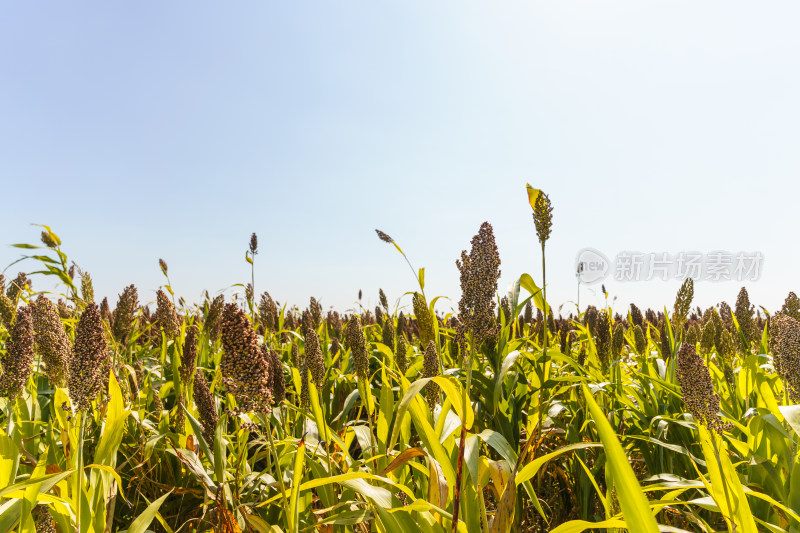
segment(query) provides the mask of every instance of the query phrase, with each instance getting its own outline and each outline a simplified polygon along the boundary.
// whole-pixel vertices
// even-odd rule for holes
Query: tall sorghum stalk
[[[471,241],[471,250],[468,255],[466,250],[462,251],[461,258],[456,264],[460,272],[460,282],[463,296],[459,302],[459,329],[456,340],[462,345],[461,353],[465,353],[465,344],[469,344],[469,354],[465,363],[466,382],[462,397],[462,412],[466,416],[472,377],[472,368],[477,344],[494,334],[496,328],[494,324],[494,299],[500,274],[500,259],[495,240],[492,227],[488,222],[484,222]],[[466,421],[462,420],[457,466],[456,483],[454,491],[453,518],[453,532],[457,531],[460,508],[460,499],[463,486],[463,465],[466,436]],[[476,491],[480,492],[476,479]]]
[[[552,228],[552,207],[548,195],[527,185],[529,201],[533,210],[533,218],[537,235],[542,250],[542,287],[544,312],[545,318],[550,315],[546,295],[546,274],[545,245],[550,236]],[[548,360],[548,329],[547,320],[543,320],[543,334],[544,334],[541,365],[537,365],[537,369],[540,386],[539,391],[539,418],[537,427],[536,440],[534,444],[534,454],[535,454],[541,437],[544,415],[544,385]]]
[[[404,258],[406,262],[411,270],[419,285],[423,298],[425,298],[424,287],[424,281],[420,279],[419,272],[415,269],[406,255],[403,251],[392,238],[392,237],[380,230],[376,229],[376,233],[381,241],[393,244],[398,251]],[[359,290],[359,301],[361,298],[361,293]]]

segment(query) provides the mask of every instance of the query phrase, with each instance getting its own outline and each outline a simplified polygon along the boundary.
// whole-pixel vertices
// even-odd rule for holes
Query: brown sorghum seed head
[[[126,343],[135,321],[135,315],[139,305],[137,288],[133,285],[128,285],[119,296],[116,307],[113,312],[112,325],[113,323],[112,331],[116,340],[121,343]]]
[[[15,310],[15,302],[13,301],[4,294],[0,292],[0,319],[5,326],[9,329],[14,316]]]
[[[285,398],[285,380],[283,364],[280,357],[277,352],[273,350],[269,350],[270,374],[272,378],[272,400],[274,405],[279,405]]]
[[[512,314],[509,300],[507,296],[502,296],[500,303],[500,309],[504,318],[505,318],[506,323],[510,323],[512,318]]]
[[[22,306],[16,312],[16,316],[10,338],[7,340],[5,356],[0,361],[4,372],[0,377],[0,394],[12,400],[19,396],[32,372],[32,367],[34,351],[34,332],[32,312],[29,306]]]
[[[301,391],[300,398],[301,402],[300,405],[301,409],[307,409],[310,405],[309,371],[308,368],[306,356],[302,356],[300,363],[300,370],[299,370],[301,382]]]
[[[354,361],[357,376],[360,380],[364,380],[368,379],[369,368],[368,365],[368,357],[365,338],[360,319],[357,315],[353,315],[348,322],[346,332],[347,342],[352,354]]]
[[[32,314],[35,333],[35,342],[37,350],[45,365],[45,372],[51,384],[56,387],[65,387],[72,358],[72,345],[66,332],[55,304],[44,296],[40,294],[32,308]]]
[[[219,295],[213,299],[208,308],[205,319],[204,328],[212,342],[216,341],[220,337],[222,313],[224,304],[224,295]]]
[[[719,415],[720,398],[714,391],[711,375],[702,358],[696,351],[693,345],[683,344],[677,355],[677,365],[676,376],[680,385],[685,407],[692,415],[698,424],[702,424],[710,429],[721,433],[726,427],[722,422]]]
[[[258,240],[257,236],[255,232],[254,231],[251,235],[249,245],[249,250],[251,254],[252,255],[256,255],[258,252]]]
[[[594,306],[589,305],[584,314],[584,325],[588,326],[589,332],[593,335],[597,335],[598,321],[599,314],[598,309]]]
[[[392,238],[387,234],[380,230],[377,229],[375,230],[380,240],[387,243],[392,243],[394,242]]]
[[[57,531],[54,520],[49,511],[47,505],[37,505],[34,511],[35,519],[35,529],[37,533],[56,533]]]
[[[404,335],[399,335],[398,338],[396,355],[395,358],[398,368],[402,374],[406,373],[408,367],[407,352],[407,346],[406,341]]]
[[[384,322],[382,328],[382,341],[392,352],[394,349],[394,326],[391,319],[387,318]]]
[[[643,327],[644,318],[641,311],[635,304],[631,303],[630,308],[631,322],[635,325],[639,325],[637,326]]]
[[[259,308],[261,319],[267,329],[271,332],[277,332],[279,328],[279,312],[276,304],[268,292],[264,292],[261,296]]]
[[[433,339],[434,335],[433,325],[429,309],[425,298],[422,294],[415,292],[412,299],[413,307],[417,325],[419,331],[420,343],[424,346]]]
[[[548,195],[541,191],[535,200],[533,217],[537,234],[539,241],[542,245],[548,240],[552,229],[552,213],[553,209]]]
[[[74,308],[70,307],[63,299],[59,299],[57,304],[59,315],[61,318],[65,320],[73,318],[74,314]]]
[[[611,347],[611,335],[608,314],[605,310],[598,312],[598,316],[596,330],[596,345],[598,356],[604,368],[607,368],[610,361]]]
[[[16,303],[19,293],[23,291],[26,287],[31,288],[31,281],[29,280],[24,272],[20,272],[14,280],[9,283],[6,293],[6,297],[14,303]]]
[[[271,380],[269,365],[266,355],[268,349],[264,346],[259,346],[255,331],[251,328],[249,320],[243,311],[235,304],[230,303],[225,306],[222,319],[222,343],[224,354],[220,365],[224,382],[227,388],[236,398],[242,411],[268,412],[271,399]]]
[[[155,314],[155,319],[159,328],[168,338],[173,337],[178,334],[180,327],[179,318],[171,302],[164,291],[159,289],[157,292],[157,308]]]
[[[312,322],[314,329],[318,329],[320,325],[322,317],[322,307],[315,297],[311,297],[310,300],[309,310],[311,315]]]
[[[104,336],[104,331],[99,309],[96,304],[90,303],[83,312],[76,327],[75,340],[73,351],[73,357],[68,380],[70,400],[79,410],[88,410],[91,403],[106,386],[109,376],[109,365],[107,347],[107,342]]]
[[[756,327],[753,320],[754,308],[750,303],[749,297],[746,288],[742,287],[737,297],[735,309],[735,315],[740,328],[747,344],[744,348],[749,350],[749,344],[756,340]]]
[[[459,310],[458,317],[462,327],[461,335],[468,331],[472,332],[476,342],[491,336],[495,330],[494,319],[494,296],[497,291],[497,285],[500,275],[500,258],[496,244],[492,226],[488,222],[484,222],[481,226],[478,233],[471,239],[471,249],[468,255],[465,249],[461,254],[461,260],[455,262],[460,272],[460,281],[462,296],[459,302]]]
[[[292,342],[290,353],[290,360],[293,367],[299,370],[300,368],[299,350],[296,344]]]
[[[777,372],[783,380],[792,402],[800,402],[800,322],[785,313],[779,312],[770,318],[769,324],[770,342],[770,349],[772,353],[774,366]]]
[[[526,303],[524,310],[524,322],[528,324],[532,323],[533,315],[533,307],[530,300]]]
[[[197,326],[194,324],[187,329],[183,347],[183,352],[181,360],[180,374],[183,382],[188,382],[196,368],[197,348]]]
[[[305,338],[305,360],[313,381],[318,390],[321,390],[324,382],[325,368],[323,356],[318,335],[314,329],[307,328]]]
[[[358,300],[361,301],[363,294],[361,289],[359,289],[358,296]]]
[[[194,381],[194,388],[193,392],[195,404],[198,410],[200,417],[200,421],[203,427],[203,436],[207,442],[212,442],[218,421],[218,415],[215,403],[207,382],[202,371],[198,370],[195,374]]]
[[[635,349],[639,355],[646,355],[645,352],[647,348],[647,341],[644,332],[642,328],[638,323],[634,327],[634,337]]]
[[[439,356],[434,342],[430,340],[424,353],[423,372],[423,378],[430,378],[435,377],[441,374]],[[433,411],[435,405],[439,402],[440,396],[440,386],[432,382],[425,385],[425,395],[431,409]]]
[[[734,331],[734,328],[732,315],[732,311],[730,307],[727,302],[722,301],[719,306],[719,314],[725,329],[729,331]]]
[[[158,259],[158,260],[160,268],[162,272],[165,276],[168,274],[168,266],[166,262],[161,258]]]
[[[100,311],[102,319],[106,321],[111,326],[113,323],[113,319],[107,297],[104,297],[100,305]]]
[[[382,288],[379,288],[379,303],[388,314],[389,311],[389,306],[387,297]]]
[[[617,323],[614,328],[612,336],[611,344],[613,356],[618,359],[621,356],[624,345],[624,329],[622,323]]]
[[[54,248],[58,247],[59,243],[57,241],[51,233],[47,231],[41,231],[41,241],[45,246],[50,248]]]
[[[785,314],[795,319],[796,320],[800,321],[800,299],[794,292],[790,292],[785,301],[781,310]]]

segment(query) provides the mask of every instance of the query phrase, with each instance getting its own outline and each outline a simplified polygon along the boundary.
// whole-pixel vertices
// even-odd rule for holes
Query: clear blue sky
[[[574,260],[578,249],[590,245],[612,256],[619,251],[760,250],[765,256],[763,276],[748,286],[753,301],[774,310],[790,290],[799,290],[795,238],[800,160],[800,72],[796,67],[800,43],[797,2],[582,1],[546,2],[205,2],[9,2],[0,7],[0,191],[0,269],[19,256],[10,244],[38,239],[33,223],[49,224],[61,235],[69,256],[93,275],[97,294],[115,297],[127,283],[136,283],[144,300],[152,297],[162,280],[156,259],[167,260],[176,293],[191,301],[250,278],[244,254],[251,231],[259,234],[255,289],[303,306],[313,294],[327,307],[349,308],[362,288],[366,304],[375,305],[379,286],[394,300],[416,285],[400,255],[374,235],[379,227],[394,237],[417,266],[426,266],[428,295],[460,296],[455,260],[485,219],[494,225],[502,262],[501,291],[523,271],[540,280],[540,255],[523,185],[528,181],[549,193],[554,205],[554,229],[548,248],[550,301],[555,305],[575,298]],[[619,310],[631,301],[670,308],[679,282],[607,283]],[[740,283],[705,283],[696,286],[696,302],[705,305],[736,298]],[[603,298],[587,289],[580,303],[600,303]]]

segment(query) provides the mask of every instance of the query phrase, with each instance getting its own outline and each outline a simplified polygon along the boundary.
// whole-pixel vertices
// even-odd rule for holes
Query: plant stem
[[[463,486],[463,465],[465,448],[466,432],[466,420],[462,419],[457,465],[457,470],[453,509],[453,533],[457,532],[459,516],[461,494]],[[475,348],[475,342],[471,333],[466,341],[470,344],[470,349],[466,367],[466,385],[463,391],[462,398],[462,414],[465,419],[469,400],[469,393],[471,385],[471,375],[472,365]]]

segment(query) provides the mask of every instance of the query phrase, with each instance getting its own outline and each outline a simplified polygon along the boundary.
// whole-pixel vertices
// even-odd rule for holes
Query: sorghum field
[[[152,288],[123,287],[117,302],[95,301],[90,275],[71,262],[58,236],[44,225],[39,245],[18,244],[29,272],[0,277],[0,355],[0,531],[257,532],[377,532],[686,531],[800,531],[800,394],[800,299],[790,292],[782,309],[756,312],[743,287],[731,307],[723,302],[708,310],[692,307],[694,284],[687,279],[673,302],[653,311],[632,305],[625,315],[590,306],[568,316],[556,316],[546,303],[546,246],[553,224],[550,199],[538,190],[528,189],[542,261],[505,296],[497,298],[501,262],[491,224],[484,223],[457,261],[462,289],[456,315],[434,313],[436,298],[425,292],[424,271],[413,268],[407,295],[380,295],[380,306],[352,314],[324,313],[315,297],[302,309],[274,301],[256,279],[243,280],[238,298],[213,297],[191,304],[173,294],[166,262],[158,261],[165,278],[151,311]],[[62,294],[37,292],[37,279],[57,278]],[[396,247],[399,261],[409,261],[396,242],[379,230],[374,245]],[[246,252],[249,263],[257,260],[258,241],[254,233]]]

